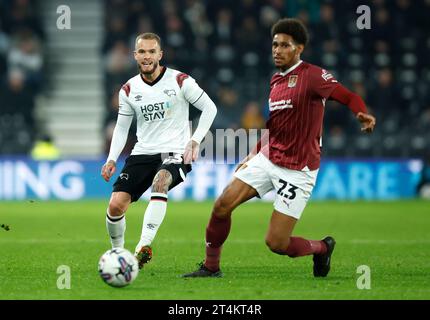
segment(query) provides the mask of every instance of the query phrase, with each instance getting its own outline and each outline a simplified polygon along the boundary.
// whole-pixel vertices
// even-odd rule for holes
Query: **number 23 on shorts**
[[[286,199],[293,200],[296,196],[296,191],[298,188],[298,187],[282,179],[279,179],[279,183],[281,183],[281,187],[278,189],[277,194],[286,198]]]

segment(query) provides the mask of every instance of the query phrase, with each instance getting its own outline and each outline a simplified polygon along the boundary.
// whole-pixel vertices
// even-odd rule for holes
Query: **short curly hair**
[[[284,18],[277,21],[272,27],[271,32],[272,38],[279,33],[284,33],[290,35],[297,44],[302,44],[305,46],[307,45],[309,36],[307,30],[305,26],[299,19],[293,18]]]

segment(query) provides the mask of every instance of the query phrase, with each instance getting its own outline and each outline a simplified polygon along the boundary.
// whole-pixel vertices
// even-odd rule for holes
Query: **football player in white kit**
[[[143,33],[136,38],[134,56],[140,72],[123,85],[119,94],[119,106],[117,122],[114,130],[108,158],[101,171],[102,177],[108,182],[116,170],[116,162],[126,142],[133,116],[137,117],[137,141],[120,174],[113,186],[113,190],[107,211],[106,224],[113,248],[124,246],[124,235],[126,227],[125,214],[131,202],[136,202],[151,185],[151,197],[144,216],[141,237],[136,247],[135,252],[140,268],[152,258],[151,244],[165,216],[167,205],[168,191],[183,181],[186,175],[191,169],[191,162],[197,159],[200,143],[208,131],[217,113],[216,105],[191,77],[184,73],[159,65],[163,55],[160,37],[153,33]],[[189,126],[189,103],[202,111],[197,128],[191,137]]]

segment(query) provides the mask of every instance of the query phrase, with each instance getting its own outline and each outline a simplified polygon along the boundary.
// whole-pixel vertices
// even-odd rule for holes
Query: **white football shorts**
[[[261,198],[267,193],[272,190],[276,192],[274,204],[274,209],[286,215],[299,219],[311,195],[313,189],[315,185],[317,176],[319,169],[311,171],[303,171],[293,170],[275,165],[261,153],[259,153],[247,162],[244,165],[239,171],[235,172],[234,176],[254,188],[258,193]]]

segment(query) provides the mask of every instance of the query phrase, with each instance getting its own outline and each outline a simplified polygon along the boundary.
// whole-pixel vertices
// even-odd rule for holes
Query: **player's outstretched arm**
[[[101,174],[105,181],[109,181],[111,177],[115,172],[116,168],[116,162],[120,154],[124,147],[128,137],[128,132],[132,122],[133,116],[118,114],[117,122],[115,126],[113,134],[111,143],[110,150],[106,163],[102,166]]]
[[[198,126],[187,145],[184,154],[184,162],[188,164],[197,160],[199,152],[199,145],[208,132],[215,118],[217,111],[216,105],[213,102],[203,89],[201,89],[194,79],[185,74],[180,74],[177,76],[181,79],[178,83],[183,93],[186,100],[191,104],[202,112],[199,118]]]
[[[188,164],[192,162],[197,160],[199,152],[199,146],[201,142],[206,135],[210,128],[215,118],[217,111],[216,105],[214,103],[205,92],[200,89],[202,92],[196,101],[192,103],[196,108],[202,111],[199,120],[198,125],[193,135],[187,145],[185,149],[184,156],[184,162]]]
[[[358,120],[361,124],[361,131],[369,133],[373,131],[376,124],[376,118],[372,115],[367,112],[366,106],[362,98],[358,95],[350,91],[343,86],[339,84],[333,91],[330,96],[330,100],[331,99],[348,106],[355,115]]]

